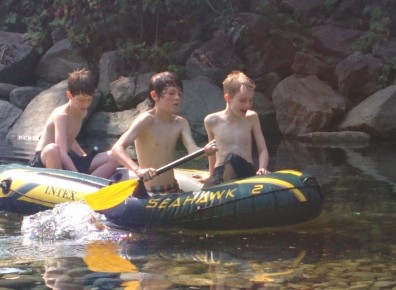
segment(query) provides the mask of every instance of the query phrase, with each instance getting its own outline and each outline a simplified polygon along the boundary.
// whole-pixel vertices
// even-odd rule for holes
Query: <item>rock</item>
[[[324,55],[328,54],[338,56],[345,57],[355,51],[355,47],[354,46],[356,42],[365,32],[359,30],[341,27],[330,23],[329,24],[321,25],[314,28],[312,37],[314,45],[317,51]]]
[[[152,73],[146,73],[148,74],[139,75],[135,77],[121,77],[115,81],[111,83],[110,88],[110,93],[113,97],[118,111],[128,110],[129,109],[134,108],[145,99],[147,98],[148,94],[148,89],[149,83]]]
[[[396,57],[396,38],[392,38],[385,42],[376,43],[373,48],[373,55],[381,59],[385,62],[389,62],[394,58]]]
[[[22,33],[17,33],[0,31],[0,82],[21,85],[23,85],[34,78],[34,69],[39,59],[38,55],[32,46],[27,43]]]
[[[0,136],[6,135],[11,127],[14,123],[19,117],[22,113],[22,110],[21,110],[12,104],[6,101],[2,100],[0,100]]]
[[[306,133],[328,130],[337,117],[341,115],[345,112],[347,104],[346,99],[336,94],[331,87],[321,81],[315,76],[298,77],[293,75],[280,82],[273,92],[272,98],[276,113],[276,117],[279,125],[279,128],[283,135],[290,135],[294,136]]]
[[[328,83],[333,87],[337,87],[337,82],[336,77],[332,68],[314,56],[313,54],[301,52],[297,52],[294,57],[293,63],[291,67],[292,71],[296,74],[303,75],[316,75],[320,79]]]
[[[0,100],[4,100],[8,101],[9,100],[9,96],[12,90],[18,87],[18,86],[12,84],[4,83],[0,83]]]
[[[199,76],[205,76],[212,80],[215,83],[220,85],[228,74],[234,69],[238,67],[240,60],[238,56],[234,52],[233,46],[221,37],[217,37],[203,44],[191,54],[186,63],[186,74],[189,79],[193,79]]]
[[[326,15],[330,8],[329,6],[333,4],[324,3],[322,0],[298,1],[300,0],[281,0],[281,5],[287,9],[291,10],[295,18],[300,22],[305,24],[309,24],[313,17],[318,17],[318,15]]]
[[[369,146],[370,135],[363,132],[349,131],[342,132],[317,132],[297,135],[297,139],[301,141],[306,141],[310,142],[314,145],[318,145],[332,147],[343,148],[341,147],[356,148],[361,148]]]
[[[101,138],[104,137],[119,137],[128,129],[132,122],[134,118],[138,115],[139,112],[136,108],[131,110],[127,110],[120,112],[98,112],[94,114],[87,123],[86,136],[89,137]]]
[[[382,90],[378,91],[360,103],[349,111],[346,115],[344,119],[338,127],[339,130],[344,130],[362,131],[376,137],[388,137],[395,136],[396,130],[396,124],[394,121],[396,118],[396,85],[392,85]]]
[[[253,78],[270,73],[271,72],[275,72],[283,76],[290,75],[291,71],[291,66],[293,62],[296,48],[292,40],[286,36],[280,33],[275,32],[269,37],[267,41],[254,51],[253,55],[246,61],[246,70],[248,75]]]
[[[77,49],[72,46],[71,42],[67,38],[55,43],[44,55],[41,59],[39,63],[37,68],[37,72],[38,76],[47,81],[51,83],[56,83],[63,80],[68,78],[69,73],[70,73],[76,69],[83,68],[88,68],[88,63],[82,57],[80,53]]]
[[[16,139],[20,136],[25,137],[31,140],[38,140],[44,126],[48,118],[54,109],[59,106],[66,103],[68,99],[65,94],[67,87],[67,81],[65,80],[53,86],[49,89],[42,92],[29,103],[24,111],[7,135],[7,139]]]
[[[183,80],[183,84],[184,90],[182,103],[179,111],[179,115],[184,116],[188,120],[193,132],[206,136],[206,131],[203,122],[205,117],[210,113],[221,110],[225,108],[225,102],[223,96],[222,89],[215,85],[205,78],[197,78],[190,80]]]
[[[356,104],[358,103],[376,91],[378,86],[377,76],[382,74],[383,62],[370,54],[364,54],[360,52],[355,52],[339,63],[337,64],[335,72],[338,78],[338,88],[341,95],[348,97],[352,104]]]
[[[98,91],[104,94],[108,93],[110,88],[110,84],[114,81],[121,77],[124,71],[124,67],[123,62],[121,58],[116,51],[112,51],[103,53],[100,59],[99,64],[99,76]]]
[[[22,110],[24,110],[31,100],[44,90],[43,89],[36,87],[18,87],[11,91],[10,96],[10,102],[14,105]]]

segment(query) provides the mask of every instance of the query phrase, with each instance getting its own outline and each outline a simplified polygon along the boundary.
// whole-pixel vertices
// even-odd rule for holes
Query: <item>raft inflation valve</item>
[[[312,176],[310,177],[304,177],[306,178],[302,179],[302,183],[307,186],[318,186],[318,184],[314,176],[313,178]]]
[[[1,189],[2,187],[3,194],[7,194],[10,190],[11,185],[12,181],[11,178],[7,178],[7,179],[2,180],[0,184]]]

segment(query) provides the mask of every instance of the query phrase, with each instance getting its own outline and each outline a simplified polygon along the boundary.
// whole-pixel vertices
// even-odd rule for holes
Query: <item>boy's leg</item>
[[[46,168],[59,169],[63,169],[60,153],[59,147],[54,143],[52,143],[45,146],[41,153],[41,158],[42,162]]]
[[[119,165],[117,161],[112,157],[111,152],[112,151],[106,151],[108,152],[103,152],[96,154],[91,163],[89,169],[89,173],[96,176],[105,178],[109,178],[112,175]]]
[[[256,170],[254,166],[243,158],[236,154],[232,153],[231,153],[226,156],[226,157],[224,161],[224,174],[223,176],[225,181],[241,178],[244,178],[256,175]]]

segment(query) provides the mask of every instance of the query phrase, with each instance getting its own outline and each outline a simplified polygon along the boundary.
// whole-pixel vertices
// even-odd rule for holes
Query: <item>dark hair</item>
[[[95,87],[95,82],[91,72],[88,70],[84,68],[80,69],[78,69],[69,74],[68,81],[68,89],[73,96],[80,94],[94,95]]]
[[[155,74],[151,77],[149,85],[149,100],[150,106],[154,107],[154,101],[151,96],[150,93],[151,91],[155,91],[159,97],[165,89],[171,86],[178,87],[182,92],[183,90],[183,86],[182,82],[175,73],[171,72],[162,72]]]

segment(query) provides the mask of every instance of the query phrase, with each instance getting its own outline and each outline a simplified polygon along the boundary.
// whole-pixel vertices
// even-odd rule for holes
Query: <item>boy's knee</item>
[[[52,155],[57,154],[57,156],[60,152],[59,146],[58,145],[54,143],[49,143],[51,144],[47,144],[43,150],[43,154],[50,154]]]

